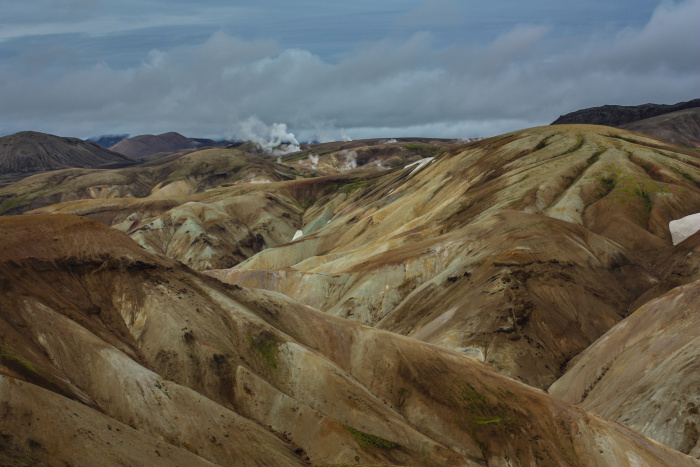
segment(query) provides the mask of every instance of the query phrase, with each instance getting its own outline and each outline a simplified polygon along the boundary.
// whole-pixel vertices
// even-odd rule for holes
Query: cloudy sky
[[[283,123],[301,139],[338,140],[343,132],[353,138],[417,136],[460,137],[488,136],[547,123],[572,110],[606,104],[674,103],[700,97],[700,0],[531,0],[527,2],[507,0],[356,0],[352,1],[218,0],[30,0],[0,0],[0,136],[26,129],[82,138],[104,134],[177,132],[194,137],[241,137],[254,120],[258,126]]]

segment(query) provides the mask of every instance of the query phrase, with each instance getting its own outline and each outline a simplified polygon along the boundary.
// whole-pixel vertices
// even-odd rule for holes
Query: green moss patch
[[[349,431],[358,443],[362,448],[373,447],[384,449],[392,449],[398,447],[397,444],[382,438],[356,429],[347,425],[342,426]]]
[[[27,202],[28,201],[26,197],[15,197],[11,198],[8,198],[4,200],[0,206],[0,213],[8,211],[18,206]]]
[[[350,194],[358,189],[368,187],[373,185],[376,183],[376,179],[371,180],[359,180],[346,185],[342,187],[341,191],[345,193]]]
[[[462,389],[461,396],[462,400],[464,401],[471,412],[482,412],[485,410],[491,408],[485,396],[477,391],[471,384],[465,383]]]
[[[6,364],[9,364],[13,366],[19,365],[30,372],[35,374],[39,374],[39,370],[30,362],[21,357],[17,354],[8,348],[0,346],[0,361],[2,361]]]
[[[254,337],[248,330],[247,339],[251,345],[272,369],[277,369],[277,361],[276,356],[278,344],[279,344],[274,335],[268,331],[263,331]]]

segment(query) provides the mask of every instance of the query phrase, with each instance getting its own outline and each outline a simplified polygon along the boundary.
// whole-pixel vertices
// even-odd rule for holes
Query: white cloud
[[[262,141],[275,145],[290,135],[322,141],[339,140],[350,134],[355,138],[417,136],[466,138],[491,135],[553,121],[558,115],[584,107],[609,103],[634,104],[649,102],[668,103],[700,97],[700,64],[695,58],[699,32],[693,21],[700,16],[700,0],[663,4],[657,8],[646,25],[603,37],[593,31],[587,41],[564,44],[554,43],[551,25],[519,24],[482,47],[475,44],[442,44],[431,33],[419,32],[403,40],[391,39],[360,45],[354,52],[330,60],[301,48],[285,48],[270,40],[247,40],[219,31],[203,43],[153,50],[133,66],[117,69],[103,63],[92,67],[26,74],[9,67],[0,68],[0,94],[3,100],[0,129],[5,133],[31,129],[69,136],[86,137],[104,133],[155,134],[174,130],[189,136],[218,137],[244,130],[252,115],[263,127],[251,123],[248,129]]]

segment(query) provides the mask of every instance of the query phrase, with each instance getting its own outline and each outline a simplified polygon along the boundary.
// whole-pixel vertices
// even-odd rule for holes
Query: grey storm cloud
[[[106,61],[72,66],[72,48],[58,46],[10,60],[8,51],[0,53],[1,63],[17,65],[0,68],[0,93],[3,110],[0,116],[0,129],[4,134],[29,129],[70,136],[85,137],[107,133],[152,133],[178,131],[189,136],[236,137],[251,118],[273,128],[274,123],[284,124],[300,139],[341,139],[341,130],[354,138],[422,135],[465,138],[492,135],[529,126],[547,124],[560,115],[583,107],[606,104],[670,103],[700,97],[700,66],[696,50],[700,34],[695,22],[700,16],[700,0],[660,3],[643,23],[635,26],[594,28],[576,40],[567,40],[550,21],[522,23],[516,21],[487,40],[449,41],[433,30],[419,31],[359,42],[330,54],[316,54],[309,48],[289,46],[283,39],[241,34],[219,27],[202,40],[152,48],[131,64],[118,66]],[[445,0],[432,0],[417,4],[416,9],[398,16],[392,27],[402,29],[426,17],[445,22],[445,12],[457,12],[458,3]],[[2,41],[24,41],[20,26],[3,34]],[[63,1],[69,8],[98,8],[91,1]],[[76,27],[100,41],[94,25],[82,22]],[[69,28],[52,23],[45,34],[64,34]],[[161,31],[164,37],[180,17],[174,14]],[[104,20],[103,27],[119,30],[119,19]]]

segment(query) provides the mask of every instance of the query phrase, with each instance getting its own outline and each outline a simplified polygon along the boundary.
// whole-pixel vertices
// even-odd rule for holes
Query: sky
[[[550,123],[560,115],[583,108],[608,104],[633,105],[648,103],[670,104],[700,97],[700,0],[531,0],[527,2],[507,0],[373,0],[335,1],[125,0],[0,0],[0,136],[28,130],[85,138],[108,134],[156,134],[173,131],[192,137],[246,139],[273,131],[293,132],[299,141],[418,136],[456,138],[483,137]]]

